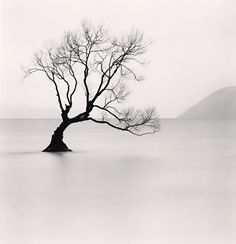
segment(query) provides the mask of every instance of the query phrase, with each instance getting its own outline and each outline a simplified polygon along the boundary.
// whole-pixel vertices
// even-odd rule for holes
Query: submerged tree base
[[[68,148],[66,144],[63,142],[57,143],[59,142],[55,143],[52,143],[52,142],[41,152],[71,152],[72,150]]]

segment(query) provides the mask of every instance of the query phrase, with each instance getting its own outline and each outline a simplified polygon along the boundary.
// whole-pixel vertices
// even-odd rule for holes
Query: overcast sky
[[[208,94],[223,87],[236,85],[236,0],[121,0],[117,1],[111,0],[87,1],[73,0],[1,0],[1,54],[0,105],[9,106],[20,109],[27,108],[22,113],[27,116],[28,105],[41,110],[57,108],[57,102],[52,85],[43,77],[33,76],[22,83],[23,74],[20,66],[30,64],[33,54],[42,47],[45,42],[59,39],[65,30],[73,30],[79,27],[82,19],[86,18],[95,23],[102,23],[108,28],[110,32],[118,35],[129,30],[134,27],[144,32],[146,36],[155,39],[155,43],[150,47],[146,56],[149,63],[144,72],[145,81],[135,86],[129,102],[138,107],[149,105],[156,106],[161,117],[174,117],[181,113]]]

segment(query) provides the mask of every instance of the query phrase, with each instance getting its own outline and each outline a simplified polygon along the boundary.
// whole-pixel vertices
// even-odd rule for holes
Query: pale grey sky
[[[0,105],[18,107],[17,115],[23,114],[27,116],[27,107],[31,106],[42,111],[49,109],[57,108],[57,102],[52,85],[42,76],[36,75],[21,83],[23,74],[20,66],[29,64],[35,52],[41,48],[46,41],[57,40],[65,30],[73,30],[79,27],[82,19],[86,18],[95,23],[104,23],[110,32],[119,35],[128,31],[133,27],[143,31],[146,36],[156,40],[154,44],[150,47],[146,56],[150,63],[145,69],[145,81],[135,87],[128,102],[138,107],[143,107],[147,105],[152,105],[156,106],[161,117],[174,117],[181,113],[190,106],[212,92],[223,87],[236,85],[236,2],[232,0],[124,0],[116,1],[112,0],[87,1],[75,0],[1,0],[1,56]]]

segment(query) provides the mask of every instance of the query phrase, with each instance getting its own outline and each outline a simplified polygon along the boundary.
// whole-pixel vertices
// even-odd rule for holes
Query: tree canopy
[[[137,31],[131,31],[130,33],[119,38],[109,36],[108,32],[104,29],[103,25],[96,26],[87,21],[82,21],[81,31],[71,32],[65,32],[61,42],[53,47],[47,47],[35,54],[33,65],[25,70],[26,77],[36,72],[42,72],[54,85],[61,113],[62,121],[72,123],[89,120],[99,123],[106,124],[114,128],[134,134],[139,135],[154,133],[159,130],[159,121],[154,107],[147,108],[143,110],[129,108],[121,109],[120,104],[124,102],[130,93],[127,82],[128,80],[141,81],[144,77],[138,73],[136,67],[144,64],[143,60],[143,56],[151,42],[145,40],[143,34]],[[75,97],[84,101],[84,109],[75,116],[70,117],[69,113],[74,103]],[[94,117],[94,111],[99,111],[99,116]],[[80,95],[77,91],[83,91]]]

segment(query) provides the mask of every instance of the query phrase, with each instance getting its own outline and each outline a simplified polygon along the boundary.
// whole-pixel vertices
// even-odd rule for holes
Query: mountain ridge
[[[225,87],[214,92],[204,98],[181,114],[176,118],[180,119],[209,119],[224,120],[222,119],[231,120],[235,120],[236,118],[236,86],[233,86],[229,87]]]

